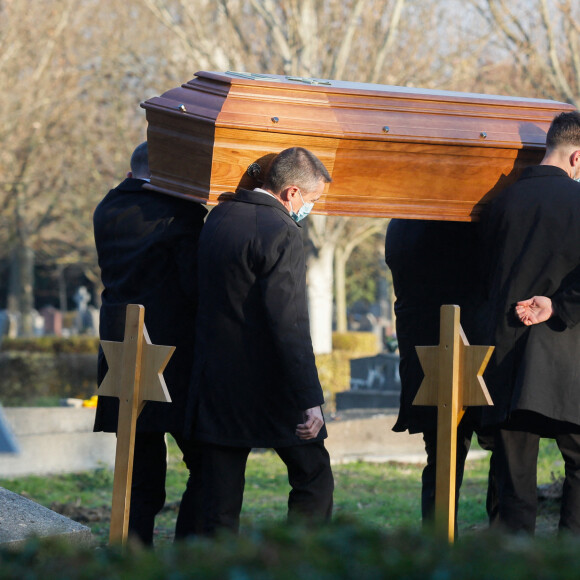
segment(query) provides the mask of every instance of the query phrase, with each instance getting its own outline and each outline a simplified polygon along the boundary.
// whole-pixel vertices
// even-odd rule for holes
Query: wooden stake
[[[144,323],[144,306],[131,304],[126,309],[125,333],[123,342],[100,341],[109,366],[109,369],[98,391],[99,396],[115,396],[119,398],[119,409],[115,466],[109,542],[125,544],[127,540],[129,517],[134,449],[137,418],[147,400],[171,402],[162,373],[176,347],[152,345]]]
[[[455,525],[457,428],[467,406],[486,405],[493,405],[482,376],[494,347],[488,346],[470,346],[460,325],[460,307],[453,305],[442,305],[441,309],[440,342],[438,346],[421,346],[415,347],[425,375],[425,377],[412,404],[417,405],[438,406],[437,423],[436,493],[435,502],[435,526],[437,533],[447,536],[450,543],[454,541]]]

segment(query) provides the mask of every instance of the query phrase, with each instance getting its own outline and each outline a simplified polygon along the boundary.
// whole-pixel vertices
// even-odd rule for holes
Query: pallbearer
[[[129,533],[148,545],[153,542],[154,519],[165,503],[166,448],[165,433],[171,433],[180,447],[190,472],[190,479],[183,497],[175,534],[180,538],[195,532],[198,509],[196,505],[197,451],[192,441],[184,438],[184,415],[194,350],[194,322],[197,303],[196,265],[197,261],[197,240],[207,210],[195,202],[161,194],[144,188],[150,179],[147,142],[136,148],[131,159],[131,171],[123,182],[108,193],[94,212],[94,232],[103,287],[100,321],[100,339],[121,342],[124,336],[126,308],[128,304],[142,304],[145,308],[145,324],[153,344],[177,346],[176,351],[169,362],[164,374],[172,403],[148,402],[137,421]],[[94,430],[117,432],[118,399],[110,397],[99,397]],[[100,383],[106,374],[107,362],[100,352],[98,378]]]
[[[553,121],[547,136],[546,155],[538,166],[528,167],[517,183],[504,191],[491,205],[489,213],[482,222],[486,279],[489,298],[490,338],[497,347],[486,376],[495,405],[488,419],[499,424],[498,475],[500,482],[499,523],[510,531],[534,533],[537,507],[536,468],[540,437],[555,438],[565,463],[565,479],[559,528],[563,531],[580,534],[580,310],[578,306],[580,262],[580,184],[574,180],[580,179],[580,112],[559,114]],[[518,318],[514,305],[535,296],[538,303],[542,296],[550,303],[543,318],[529,317],[529,303],[522,304],[522,319],[531,325],[523,324]]]
[[[423,432],[427,461],[422,477],[422,517],[425,524],[434,523],[437,455],[437,425],[438,411],[435,406],[412,405],[424,376],[415,347],[423,345],[437,345],[440,339],[441,309],[442,304],[457,304],[461,309],[461,324],[471,342],[481,343],[483,290],[479,272],[477,237],[475,224],[416,220],[392,219],[388,226],[385,251],[387,264],[391,270],[396,298],[395,306],[397,339],[400,353],[401,398],[398,418],[393,431]],[[468,409],[458,427],[456,438],[456,506],[463,477],[464,463],[471,444],[472,435],[477,424],[478,409]],[[488,512],[492,518],[494,511],[494,486],[490,485],[488,497]],[[485,449],[492,446],[491,437],[479,434],[480,443]]]

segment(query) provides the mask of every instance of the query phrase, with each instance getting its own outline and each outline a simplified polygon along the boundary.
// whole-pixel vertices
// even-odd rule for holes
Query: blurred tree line
[[[191,79],[197,70],[239,70],[440,89],[556,99],[579,105],[580,99],[580,3],[573,0],[0,0],[0,308],[22,312],[22,334],[31,334],[31,308],[43,306],[35,290],[38,269],[57,287],[61,309],[74,289],[67,286],[72,271],[92,283],[98,297],[99,277],[92,235],[91,213],[102,196],[125,176],[132,148],[145,138],[146,122],[139,103]],[[320,216],[308,219],[309,287],[315,346],[318,352],[328,351],[333,302],[328,296],[336,295],[335,318],[339,327],[345,324],[346,303],[378,298],[387,271],[381,265],[386,221]]]

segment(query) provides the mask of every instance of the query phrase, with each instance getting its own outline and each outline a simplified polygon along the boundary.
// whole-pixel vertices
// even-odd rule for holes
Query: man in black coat
[[[422,474],[422,517],[425,524],[431,523],[434,517],[435,497],[437,430],[437,411],[435,407],[417,406],[412,404],[422,382],[424,375],[415,347],[439,344],[440,320],[440,307],[446,303],[460,306],[461,325],[470,344],[481,344],[481,311],[483,296],[478,259],[478,238],[475,224],[466,223],[399,219],[392,219],[387,229],[385,248],[386,262],[391,271],[396,299],[394,307],[396,318],[396,331],[400,357],[401,398],[398,418],[393,428],[395,432],[423,433],[427,462]],[[456,491],[458,499],[463,476],[465,462],[477,421],[478,410],[469,408],[458,426],[457,446]],[[492,472],[490,470],[490,485],[488,493],[488,512],[491,520],[494,516],[495,502]],[[480,444],[487,449],[493,448],[493,439],[489,434],[481,435]]]
[[[487,419],[500,424],[497,446],[499,505],[499,523],[511,531],[534,532],[537,505],[536,468],[540,436],[555,438],[565,461],[565,480],[559,528],[576,533],[580,532],[580,332],[577,294],[570,292],[580,267],[580,185],[573,180],[580,175],[580,112],[558,114],[547,133],[546,154],[540,165],[527,168],[518,181],[494,199],[482,221],[484,271],[489,302],[490,340],[495,350],[484,376],[495,406],[486,411]],[[541,324],[526,326],[516,315],[516,302],[535,296],[550,297],[554,306],[554,315]],[[525,307],[523,303],[520,308],[525,321]]]
[[[176,528],[176,538],[194,533],[199,510],[196,506],[196,486],[200,484],[197,472],[198,452],[194,442],[183,437],[185,409],[194,354],[194,323],[197,304],[197,243],[206,210],[199,204],[142,188],[150,178],[147,143],[141,143],[132,154],[130,176],[109,192],[96,208],[94,215],[94,234],[103,287],[102,302],[100,313],[100,339],[123,342],[126,305],[131,303],[145,306],[145,324],[152,343],[177,347],[164,372],[172,403],[147,402],[137,421],[129,528],[129,533],[148,545],[152,544],[155,517],[165,503],[166,448],[165,432],[171,433],[182,451],[190,476],[182,501]],[[117,432],[118,398],[101,396],[98,402],[95,424],[95,431]],[[99,354],[98,381],[100,385],[108,369],[102,350]]]
[[[241,189],[229,200],[222,203],[210,212],[199,242],[199,301],[193,386],[194,398],[194,436],[204,443],[204,470],[207,514],[206,531],[209,535],[221,527],[237,532],[242,504],[246,461],[251,448],[274,448],[287,467],[291,490],[288,502],[288,515],[326,521],[331,516],[333,479],[328,452],[323,443],[326,433],[321,407],[324,402],[311,342],[306,294],[305,259],[301,227],[297,222],[306,216],[330,179],[327,170],[311,152],[301,148],[291,148],[280,153],[272,163],[263,187],[252,191]]]

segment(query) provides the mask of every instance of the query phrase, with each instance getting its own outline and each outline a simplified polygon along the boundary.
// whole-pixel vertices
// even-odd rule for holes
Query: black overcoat
[[[94,234],[102,280],[104,288],[100,313],[100,339],[122,341],[124,336],[125,310],[128,302],[145,306],[145,325],[153,344],[177,346],[163,374],[173,403],[147,402],[137,422],[137,430],[144,431],[183,432],[185,409],[193,361],[194,339],[194,321],[197,304],[196,278],[197,274],[197,242],[207,209],[197,203],[142,189],[144,180],[129,178],[107,194],[97,207],[94,214]],[[99,397],[94,430],[116,432],[118,413],[118,399],[111,397]],[[107,370],[106,362],[101,352],[99,356],[98,379],[99,385]]]
[[[199,440],[222,445],[252,447],[281,447],[306,443],[295,435],[296,426],[303,421],[303,411],[324,403],[311,343],[305,279],[305,258],[302,231],[279,201],[265,193],[240,189],[231,201],[224,201],[210,212],[199,241],[199,306],[197,320],[193,410],[195,435]],[[323,427],[317,439],[327,437]]]
[[[485,414],[489,422],[503,421],[514,410],[529,410],[550,418],[580,425],[580,326],[575,325],[580,318],[574,311],[574,300],[564,292],[576,278],[580,260],[580,185],[572,180],[563,169],[548,165],[526,168],[519,180],[496,197],[482,218],[482,255],[488,302],[488,337],[495,350],[484,376],[495,406],[486,410]],[[550,296],[559,315],[544,323],[528,327],[519,322],[514,311],[516,302],[536,295]]]
[[[435,407],[419,406],[412,405],[424,376],[415,347],[439,344],[440,326],[440,306],[446,304],[454,304],[460,307],[460,322],[470,344],[481,344],[481,323],[480,319],[483,296],[482,286],[479,276],[477,229],[474,224],[450,222],[398,219],[392,219],[387,229],[385,252],[386,262],[391,270],[395,295],[396,330],[400,356],[401,393],[399,415],[393,431],[407,430],[412,433],[436,429],[437,412]]]

